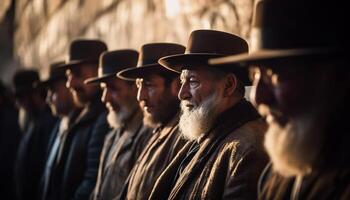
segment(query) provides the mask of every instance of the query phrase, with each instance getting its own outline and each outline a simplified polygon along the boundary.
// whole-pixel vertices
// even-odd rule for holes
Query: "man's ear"
[[[224,79],[224,97],[228,97],[233,95],[236,90],[237,86],[237,79],[235,75],[231,73],[227,75],[226,75]]]

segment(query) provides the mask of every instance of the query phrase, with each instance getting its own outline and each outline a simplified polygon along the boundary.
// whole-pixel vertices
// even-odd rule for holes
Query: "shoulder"
[[[224,150],[232,152],[236,154],[241,154],[242,156],[250,152],[255,151],[260,151],[264,152],[263,143],[264,134],[266,130],[266,124],[260,119],[256,120],[255,120],[248,122],[237,129],[228,134],[226,138],[222,141],[222,150]]]

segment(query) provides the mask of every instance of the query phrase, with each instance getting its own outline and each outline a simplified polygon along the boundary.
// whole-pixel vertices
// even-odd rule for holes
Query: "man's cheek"
[[[288,114],[292,115],[301,111],[301,110],[305,105],[305,97],[306,99],[304,88],[299,85],[291,83],[292,82],[287,82],[285,83],[280,85],[276,87],[275,86],[274,92],[276,99],[277,106],[279,107],[280,111],[285,112],[283,113]]]

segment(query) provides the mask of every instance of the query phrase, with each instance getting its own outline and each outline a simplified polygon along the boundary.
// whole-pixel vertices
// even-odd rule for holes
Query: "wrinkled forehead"
[[[208,81],[215,77],[215,75],[219,74],[223,74],[226,72],[222,72],[212,67],[204,66],[195,66],[191,67],[183,67],[183,68],[180,75],[180,79],[183,80],[187,79],[193,76],[200,78],[204,78],[202,79],[204,80],[208,79]]]

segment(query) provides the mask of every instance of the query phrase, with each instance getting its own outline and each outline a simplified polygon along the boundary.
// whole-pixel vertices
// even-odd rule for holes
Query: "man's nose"
[[[253,87],[252,87],[250,96],[251,100],[255,106],[257,106],[261,104],[265,104],[268,105],[272,103],[273,103],[273,97],[274,99],[273,92],[273,88],[270,88],[274,86],[271,86],[267,85],[262,79],[258,79],[260,80],[254,81]]]
[[[181,87],[178,94],[178,98],[181,100],[185,100],[191,98],[191,94],[189,88],[189,84],[185,83],[184,82],[181,86]]]
[[[46,99],[45,99],[47,104],[50,104],[52,101],[52,91],[50,90],[47,91]]]
[[[110,102],[110,93],[106,87],[103,91],[102,98],[101,96],[101,101],[105,104],[108,102]]]
[[[137,99],[139,102],[144,101],[146,101],[148,97],[146,88],[142,86],[141,85],[138,89],[137,95]]]

